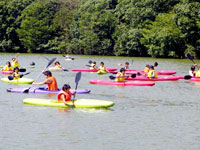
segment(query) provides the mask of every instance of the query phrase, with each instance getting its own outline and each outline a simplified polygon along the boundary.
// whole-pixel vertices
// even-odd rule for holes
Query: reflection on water
[[[1,82],[0,87],[0,117],[1,149],[52,149],[71,149],[75,150],[82,149],[93,149],[97,150],[108,149],[116,149],[159,150],[167,149],[186,150],[199,150],[200,146],[199,138],[200,126],[200,119],[199,115],[200,103],[199,96],[200,82],[193,82],[186,80],[156,82],[155,86],[149,87],[145,87],[130,86],[94,85],[87,82],[91,79],[109,80],[109,74],[99,76],[95,73],[89,73],[83,72],[77,89],[91,89],[91,94],[77,94],[75,98],[96,99],[113,101],[115,104],[111,109],[84,109],[62,108],[24,105],[21,101],[25,98],[34,98],[57,99],[56,95],[52,94],[40,94],[30,93],[26,94],[20,93],[9,93],[5,90],[11,87],[30,87],[26,85],[9,84]],[[21,54],[18,58],[21,66],[28,66],[34,60],[37,66],[33,69],[26,69],[32,73],[25,77],[34,79],[44,68],[48,64],[44,57],[46,56],[50,59],[56,57],[61,63],[63,67],[69,70],[77,68],[87,68],[88,60],[95,60],[99,66],[101,61],[104,61],[106,67],[121,68],[118,64],[128,61],[134,60],[129,69],[138,69],[142,70],[146,64],[153,64],[156,60],[159,64],[156,70],[173,70],[177,71],[177,75],[186,75],[191,65],[190,61],[186,59],[155,59],[149,58],[115,57],[81,56],[75,56],[75,61],[65,61],[62,56],[58,55],[28,55]],[[75,89],[75,76],[77,72],[68,71],[70,72],[53,72],[53,75],[57,78],[58,86],[62,87],[64,83],[68,83]],[[1,65],[4,65],[6,61],[10,60],[16,54],[8,54],[4,55],[0,55],[1,59]],[[43,81],[46,78],[42,75],[37,82]],[[2,78],[6,75],[0,75]],[[200,63],[197,59],[196,63]]]

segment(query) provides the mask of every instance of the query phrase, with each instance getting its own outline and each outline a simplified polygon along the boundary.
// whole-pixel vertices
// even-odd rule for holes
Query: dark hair
[[[128,65],[129,65],[129,62],[124,63]]]
[[[96,61],[93,61],[93,64],[96,64]]]
[[[102,64],[104,65],[104,62],[99,63]]]
[[[195,66],[192,66],[191,69],[193,72],[195,70]]]
[[[123,68],[121,68],[120,71],[121,72],[125,71],[125,69]]]
[[[62,88],[62,90],[66,90],[70,88],[71,88],[69,84],[64,84]]]
[[[16,66],[13,70],[15,73],[15,70],[19,70],[18,66],[17,68]]]
[[[42,73],[45,75],[53,76],[52,75],[52,73],[50,71],[46,71]]]
[[[151,65],[150,68],[154,69],[154,67],[155,66]]]
[[[56,61],[55,64],[58,63],[60,65],[59,61]]]
[[[9,61],[5,63],[8,64],[8,67],[11,67],[11,63]]]
[[[16,60],[15,56],[14,58],[13,56],[12,60]]]

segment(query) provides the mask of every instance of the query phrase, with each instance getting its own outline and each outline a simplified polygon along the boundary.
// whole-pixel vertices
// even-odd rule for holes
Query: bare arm
[[[38,83],[33,82],[32,84],[37,85],[42,85],[52,83],[52,80],[51,79],[47,79],[42,82],[38,82]]]

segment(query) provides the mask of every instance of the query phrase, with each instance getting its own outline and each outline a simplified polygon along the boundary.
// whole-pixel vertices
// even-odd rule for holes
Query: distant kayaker
[[[33,82],[32,84],[37,85],[42,85],[47,84],[48,86],[48,90],[58,90],[57,82],[55,77],[51,75],[53,74],[49,71],[45,71],[45,72],[42,73],[46,76],[46,79],[42,82],[37,83]]]
[[[126,69],[122,68],[121,67],[120,72],[118,72],[116,76],[115,81],[120,82],[121,82],[125,80],[125,70]]]
[[[108,72],[105,66],[104,67],[104,62],[101,62],[99,68],[97,68],[98,71],[107,72]]]
[[[6,64],[3,69],[3,71],[12,71],[12,67],[10,62],[8,62],[10,61],[6,62]]]
[[[157,74],[155,70],[154,71],[154,66],[151,65],[149,69],[149,73],[148,71],[147,77],[152,78],[150,79],[157,78]]]
[[[193,75],[194,77],[197,71],[195,71],[197,64],[195,64],[192,66],[191,67],[189,71],[189,75],[193,77]]]
[[[126,62],[125,65],[124,69],[127,70],[129,70],[129,62]]]
[[[67,105],[73,106],[75,104],[71,103],[67,103],[70,101],[71,101],[71,96],[76,94],[76,89],[72,94],[70,91],[71,88],[69,84],[64,84],[61,91],[59,92],[57,96],[57,100],[62,102]]]
[[[93,61],[91,64],[90,70],[91,69],[97,69],[96,62],[97,61]]]
[[[55,68],[63,69],[62,66],[61,66],[59,61],[57,61],[53,64],[55,64]]]
[[[195,73],[194,71],[195,77],[200,77],[200,67],[197,72],[196,70]]]
[[[20,66],[18,61],[14,56],[12,59],[12,68],[18,67],[19,69]]]

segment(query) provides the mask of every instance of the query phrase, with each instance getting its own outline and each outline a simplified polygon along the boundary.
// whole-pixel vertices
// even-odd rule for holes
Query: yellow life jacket
[[[101,66],[99,67],[100,71],[106,71],[106,69],[103,65],[103,67]]]
[[[3,70],[4,71],[12,71],[12,67],[9,67],[6,65]]]
[[[62,68],[61,65],[58,64],[54,67],[57,68]]]
[[[20,74],[15,72],[14,73],[14,79],[19,79],[20,78]]]
[[[144,70],[144,72],[149,72],[149,68],[147,67],[145,67]]]
[[[154,78],[157,78],[157,74],[155,70],[150,70],[147,75],[147,76],[151,78],[152,76],[153,78],[153,72],[155,74]]]
[[[195,72],[195,77],[200,77],[200,71],[199,70]]]
[[[115,81],[120,82],[124,81],[125,79],[125,75],[123,73],[119,72],[118,72],[116,76]]]
[[[12,63],[12,67],[15,68],[16,67],[20,67],[19,63],[17,62],[19,61],[13,61]]]

